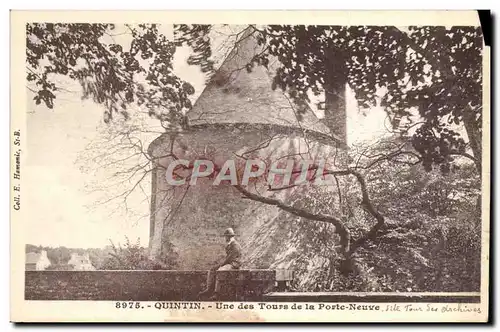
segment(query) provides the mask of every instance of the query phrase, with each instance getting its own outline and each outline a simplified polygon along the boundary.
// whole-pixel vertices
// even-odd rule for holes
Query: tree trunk
[[[475,118],[476,114],[472,109],[467,110],[469,111],[464,112],[464,116],[463,118],[465,127],[470,144],[473,154],[477,161],[475,163],[480,176],[481,176],[482,156],[482,139],[481,135],[482,131],[481,131]]]
[[[347,127],[346,104],[345,100],[347,80],[347,75],[328,75],[329,80],[325,86],[325,115],[324,120],[325,124],[330,130],[332,134],[336,136],[343,144],[347,145]],[[345,256],[341,260],[338,266],[340,273],[345,276],[355,273],[354,264],[351,256],[350,239],[350,235],[344,235],[341,239],[341,244],[343,249],[342,255]],[[339,201],[340,199],[340,192],[339,194]],[[348,239],[346,243],[344,242]]]
[[[325,83],[324,87],[325,93],[325,113],[324,122],[331,132],[344,143],[347,144],[347,133],[346,129],[347,125],[346,106],[346,90],[348,73],[344,56],[338,53],[332,57],[331,64],[327,63],[326,66],[328,70],[325,76]]]

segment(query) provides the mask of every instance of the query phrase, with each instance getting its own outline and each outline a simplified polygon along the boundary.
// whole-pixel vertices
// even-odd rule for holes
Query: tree
[[[325,108],[325,122],[330,123],[346,112],[344,99],[346,84],[354,90],[358,102],[363,108],[381,103],[395,124],[413,115],[411,110],[416,108],[422,120],[412,137],[413,146],[422,157],[425,167],[429,170],[436,164],[446,173],[455,154],[465,156],[474,161],[479,171],[481,165],[482,37],[480,27],[410,27],[407,32],[391,26],[337,26],[271,25],[260,28],[249,26],[263,48],[246,67],[249,72],[255,64],[268,67],[270,57],[276,57],[280,64],[276,72],[272,88],[280,88],[287,92],[298,107],[299,117],[310,102],[309,93],[322,97],[318,106]],[[114,42],[114,24],[27,24],[27,81],[33,83],[34,100],[38,104],[43,101],[50,109],[56,97],[55,92],[62,90],[52,82],[54,74],[66,75],[80,83],[85,97],[89,97],[106,106],[105,121],[109,121],[117,112],[127,117],[130,105],[144,105],[150,115],[158,118],[168,129],[188,126],[184,114],[193,107],[189,97],[195,92],[193,86],[177,77],[173,71],[172,60],[177,45],[189,44],[193,51],[187,62],[200,65],[207,74],[215,72],[209,35],[212,25],[176,25],[177,42],[169,41],[159,30],[157,24],[126,25],[126,32],[132,37],[129,50]],[[469,140],[468,145],[451,123],[465,128]],[[469,146],[473,155],[466,152]]]
[[[116,246],[111,242],[112,253],[111,251],[108,257],[103,262],[100,268],[106,270],[147,270],[170,269],[175,268],[175,262],[172,261],[167,263],[156,261],[149,258],[147,252],[146,248],[141,247],[139,238],[135,243],[131,243],[129,239],[126,237],[124,246]]]
[[[337,117],[345,112],[345,89],[348,84],[353,90],[360,105],[367,108],[380,103],[396,125],[404,118],[412,118],[415,107],[422,119],[412,138],[413,146],[422,157],[426,169],[431,170],[433,165],[438,165],[442,171],[448,172],[454,155],[466,156],[475,162],[479,172],[481,167],[482,53],[483,44],[480,27],[409,27],[408,32],[389,26],[335,26],[271,25],[260,28],[250,25],[251,32],[263,47],[246,67],[250,72],[255,64],[268,67],[271,57],[276,57],[279,62],[272,88],[280,88],[288,93],[297,106],[300,115],[311,101],[309,95],[313,94],[321,99],[317,107],[325,108],[325,120],[333,129]],[[194,53],[190,61],[199,64],[207,70],[213,70],[210,61],[210,40],[206,37],[211,26],[181,25],[177,27],[180,43],[191,45]],[[467,145],[459,131],[450,124],[465,127],[469,141]],[[466,152],[467,147],[472,148],[473,156]]]
[[[173,72],[172,59],[175,49],[174,43],[168,40],[164,34],[160,33],[156,24],[140,24],[136,26],[125,25],[126,32],[115,33],[115,24],[71,24],[29,23],[27,27],[27,81],[35,85],[31,89],[35,94],[34,99],[37,104],[44,103],[48,108],[52,108],[57,92],[64,90],[53,82],[55,75],[65,75],[81,84],[84,98],[91,98],[96,102],[105,106],[104,120],[108,123],[117,113],[129,117],[128,109],[133,105],[144,106],[150,115],[156,117],[166,126],[174,127],[182,123],[184,111],[189,110],[192,106],[188,96],[194,93],[194,89],[190,84],[179,79]],[[113,41],[115,37],[121,34],[129,34],[132,38],[128,49]]]
[[[317,106],[325,109],[325,122],[332,128],[345,111],[345,88],[349,85],[354,92],[358,103],[365,108],[379,104],[384,107],[396,127],[403,117],[410,121],[410,127],[419,126],[411,136],[408,130],[402,130],[401,136],[410,137],[414,151],[390,151],[382,158],[391,159],[405,153],[414,154],[427,170],[431,171],[436,164],[443,173],[449,173],[454,155],[464,156],[474,161],[480,174],[481,164],[480,134],[481,130],[482,67],[481,63],[482,43],[480,28],[472,27],[410,27],[406,32],[394,27],[338,26],[271,25],[260,28],[251,25],[241,39],[254,35],[261,47],[246,68],[250,72],[255,65],[268,66],[273,57],[280,61],[271,87],[283,89],[296,104],[298,115],[303,114],[311,102],[310,93],[321,99]],[[334,224],[344,244],[347,262],[355,250],[374,237],[384,224],[384,218],[372,204],[364,177],[358,170],[350,168],[345,170],[326,172],[338,176],[355,176],[362,191],[362,203],[376,221],[375,225],[351,244],[349,232],[338,218],[293,208],[281,201],[260,196],[240,187],[235,187],[248,198],[279,207],[295,215],[314,220],[321,220]],[[211,27],[180,25],[177,29],[180,43],[191,45],[195,55],[189,61],[200,64],[204,68],[211,68],[207,55],[211,54],[209,40],[206,36]],[[468,134],[473,156],[466,152],[467,145],[457,129],[450,124],[462,125]],[[415,108],[421,118],[417,124],[412,123]],[[340,137],[345,139],[345,133],[339,132]]]
[[[354,92],[359,104],[366,108],[379,103],[385,108],[395,127],[404,118],[410,121],[410,126],[401,129],[401,137],[411,139],[413,150],[404,144],[386,151],[363,165],[342,170],[327,170],[328,174],[338,177],[352,177],[361,188],[361,203],[375,221],[371,228],[351,242],[349,231],[340,218],[292,206],[282,201],[269,199],[251,192],[239,185],[235,188],[248,198],[275,206],[300,217],[334,224],[340,237],[347,263],[354,252],[378,236],[385,223],[385,218],[374,205],[363,171],[386,161],[399,162],[404,156],[416,159],[405,163],[422,163],[429,172],[437,165],[444,174],[450,171],[454,155],[460,155],[473,160],[479,170],[481,155],[480,141],[481,127],[481,56],[482,42],[479,28],[469,27],[412,27],[406,31],[391,27],[297,26],[273,25],[262,27],[250,26],[242,36],[254,35],[263,47],[243,69],[250,71],[256,65],[268,66],[272,57],[278,58],[279,63],[272,87],[284,90],[296,105],[298,120],[311,102],[310,93],[320,100],[317,107],[325,109],[325,121],[333,128],[337,117],[345,113],[345,89],[348,84]],[[191,108],[189,97],[194,91],[193,86],[174,75],[172,68],[172,57],[176,46],[187,43],[194,51],[188,62],[199,65],[208,75],[214,71],[209,34],[212,26],[177,26],[177,45],[167,40],[155,25],[126,26],[132,38],[129,51],[117,44],[103,41],[108,37],[113,39],[113,25],[70,25],[28,24],[28,81],[35,84],[35,101],[51,107],[58,89],[50,80],[52,74],[67,75],[80,83],[86,96],[106,106],[105,120],[110,120],[116,112],[128,117],[127,107],[144,104],[150,115],[158,118],[166,130],[189,127],[183,113]],[[456,126],[465,127],[470,143],[465,142]],[[416,124],[413,120],[415,109],[420,117]],[[43,66],[40,61],[43,57],[49,66]],[[466,150],[470,146],[473,156]],[[410,128],[418,128],[413,134]]]
[[[70,260],[71,254],[71,250],[63,246],[56,248],[50,248],[47,250],[47,254],[50,261],[55,265],[65,264]]]
[[[392,161],[385,160],[363,171],[372,195],[373,203],[386,218],[387,222],[374,241],[370,241],[356,252],[356,260],[362,265],[374,290],[385,291],[478,291],[480,282],[480,267],[481,219],[475,210],[475,199],[480,193],[480,178],[473,163],[462,164],[462,167],[452,167],[449,173],[444,174],[439,170],[427,171],[414,155],[409,160],[401,157]],[[387,139],[376,144],[362,154],[373,155],[386,154],[388,148],[393,149],[394,139]],[[361,162],[369,161],[363,157]]]

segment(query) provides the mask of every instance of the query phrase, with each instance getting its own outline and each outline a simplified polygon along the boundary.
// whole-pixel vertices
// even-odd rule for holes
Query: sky
[[[50,110],[42,105],[35,105],[32,100],[33,95],[28,92],[27,127],[28,128],[26,162],[23,169],[24,182],[29,187],[25,192],[26,207],[34,217],[26,221],[25,236],[27,243],[52,247],[63,246],[74,248],[104,247],[110,243],[123,243],[126,236],[134,241],[139,238],[142,245],[147,246],[149,234],[149,202],[140,196],[132,197],[129,207],[135,214],[121,212],[112,213],[118,209],[116,204],[96,205],[96,194],[88,192],[89,184],[106,181],[112,174],[103,171],[95,173],[82,170],[81,157],[88,145],[101,138],[99,132],[106,126],[103,122],[103,107],[90,100],[81,100],[78,84],[67,81],[64,86],[71,91],[58,95],[54,108]],[[347,122],[348,139],[351,144],[382,135],[387,134],[384,124],[386,119],[384,111],[378,107],[364,113],[358,111],[356,100],[349,90],[347,96]],[[190,52],[186,49],[179,49],[174,60],[174,69],[179,76],[191,82],[194,86],[198,95],[203,89],[205,79],[198,67],[187,65],[186,60]],[[118,43],[127,43],[127,35],[117,36]],[[217,48],[222,55],[225,51],[223,45]],[[157,122],[153,120],[147,124],[158,126]],[[148,177],[145,191],[150,190]],[[171,31],[166,27],[164,33],[168,35]],[[140,220],[137,215],[145,216]]]

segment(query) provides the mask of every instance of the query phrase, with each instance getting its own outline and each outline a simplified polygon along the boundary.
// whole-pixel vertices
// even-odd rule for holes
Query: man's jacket
[[[226,258],[223,264],[221,265],[231,264],[235,269],[239,269],[241,265],[241,246],[234,238],[230,240],[230,241],[226,246]]]

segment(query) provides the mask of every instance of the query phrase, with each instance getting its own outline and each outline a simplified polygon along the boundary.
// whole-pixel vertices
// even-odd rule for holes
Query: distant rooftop
[[[38,261],[41,255],[41,253],[40,253],[31,252],[26,254],[26,264],[36,264]]]

